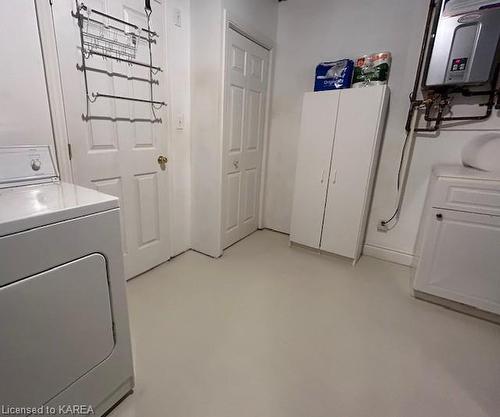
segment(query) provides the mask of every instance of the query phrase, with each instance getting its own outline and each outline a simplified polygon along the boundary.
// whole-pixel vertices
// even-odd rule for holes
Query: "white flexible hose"
[[[415,141],[415,130],[418,118],[418,108],[415,108],[411,119],[410,130],[405,137],[406,146],[404,150],[403,161],[401,168],[401,172],[400,183],[398,189],[397,199],[394,214],[392,218],[382,223],[388,227],[388,230],[392,229],[398,222],[407,183],[411,159],[413,152]],[[390,223],[394,223],[391,226]]]

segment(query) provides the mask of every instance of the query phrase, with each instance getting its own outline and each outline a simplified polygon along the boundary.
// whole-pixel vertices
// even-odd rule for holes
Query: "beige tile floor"
[[[128,283],[128,287],[137,379],[136,391],[111,413],[112,417],[466,417],[500,417],[500,326],[458,313],[412,298],[409,284],[410,270],[404,267],[366,257],[354,268],[346,261],[287,246],[287,236],[267,231],[258,232],[227,250],[222,259],[214,260],[191,251]]]

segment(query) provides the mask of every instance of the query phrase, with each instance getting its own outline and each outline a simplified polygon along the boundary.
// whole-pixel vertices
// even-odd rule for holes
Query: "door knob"
[[[237,160],[235,161],[233,161],[233,165],[235,169],[238,169],[239,167],[239,161]]]
[[[165,170],[166,169],[166,165],[168,162],[168,158],[162,155],[160,155],[157,160],[157,161],[160,166],[161,170]]]

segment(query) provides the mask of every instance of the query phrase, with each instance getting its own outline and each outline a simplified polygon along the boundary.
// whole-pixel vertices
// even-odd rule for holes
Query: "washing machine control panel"
[[[49,146],[7,146],[5,147],[0,147],[0,188],[22,185],[31,182],[37,183],[46,181],[49,182],[58,177],[56,166]]]

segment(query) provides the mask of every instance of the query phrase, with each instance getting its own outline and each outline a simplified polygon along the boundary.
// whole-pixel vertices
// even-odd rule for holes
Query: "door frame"
[[[223,202],[223,185],[224,165],[223,161],[224,145],[224,129],[225,117],[227,77],[226,71],[227,61],[227,50],[229,43],[227,42],[229,30],[234,30],[251,41],[266,49],[269,53],[269,64],[266,96],[265,103],[262,149],[261,179],[259,190],[258,222],[258,231],[264,228],[263,220],[264,214],[265,197],[268,162],[270,131],[271,111],[273,85],[275,65],[275,50],[276,46],[275,42],[259,32],[259,31],[228,9],[223,8],[222,39],[222,74],[221,85],[222,89],[221,93],[220,122],[220,147],[221,151],[220,166],[220,172],[221,178],[220,187],[220,224],[219,253],[222,254],[224,250],[224,246],[223,237],[224,233]]]
[[[70,143],[68,134],[62,87],[58,57],[54,23],[52,13],[52,4],[47,0],[34,0],[35,4],[42,56],[45,73],[46,84],[53,134],[55,155],[59,169],[61,180],[66,182],[73,183],[74,179],[72,166],[70,156]]]
[[[55,23],[53,17],[53,2],[48,0],[34,0],[38,26],[46,83],[53,134],[55,155],[59,170],[61,180],[70,183],[75,183],[74,171],[70,153],[71,144],[68,132],[62,83],[58,54]],[[171,166],[168,179],[168,203],[169,215],[167,220],[170,230],[172,230],[173,196],[176,161],[170,161]],[[164,128],[167,152],[172,150],[172,140],[174,133],[172,107],[167,105],[167,115]],[[168,0],[163,0],[165,28],[166,56],[165,58],[168,62],[170,48],[168,44],[169,40],[168,32],[169,18]],[[164,62],[165,72],[165,90],[166,96],[165,100],[168,104],[172,95],[171,86],[171,73],[166,62]],[[170,233],[170,248],[174,247],[174,235]]]

